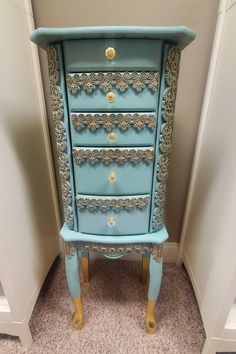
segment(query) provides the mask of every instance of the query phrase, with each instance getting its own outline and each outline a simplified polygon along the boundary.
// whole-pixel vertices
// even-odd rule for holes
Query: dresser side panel
[[[167,185],[169,164],[172,141],[174,121],[175,105],[176,98],[178,77],[180,58],[180,51],[178,48],[165,44],[163,51],[163,64],[160,91],[160,102],[158,112],[158,126],[156,144],[156,156],[153,180],[153,192],[150,228],[151,232],[156,231],[164,226],[165,209]]]
[[[69,122],[67,104],[67,99],[65,89],[64,72],[63,57],[62,50],[60,45],[56,45],[48,47],[48,57],[49,69],[50,89],[51,101],[53,113],[54,129],[56,138],[58,163],[60,180],[60,185],[62,196],[62,204],[65,221],[70,229],[78,230],[77,220],[74,197],[75,196],[74,187],[73,162],[71,158],[71,143]]]

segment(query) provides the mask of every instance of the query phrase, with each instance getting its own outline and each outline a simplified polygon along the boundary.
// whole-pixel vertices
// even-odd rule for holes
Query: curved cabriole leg
[[[143,284],[147,284],[148,280],[149,266],[149,261],[150,257],[149,254],[143,254],[142,257],[142,262],[143,278]]]
[[[67,279],[69,290],[74,303],[75,311],[72,317],[72,327],[76,330],[80,330],[84,323],[84,319],[82,302],[81,297],[80,279],[79,272],[79,265],[78,252],[76,248],[75,248],[73,244],[68,242],[66,245],[65,263]]]
[[[148,298],[146,316],[146,328],[148,333],[150,334],[154,334],[157,330],[157,326],[154,315],[154,312],[156,301],[158,297],[161,283],[162,271],[162,264],[163,262],[162,257],[157,256],[152,254],[150,257],[149,270],[149,281]]]
[[[87,283],[89,282],[89,252],[85,251],[81,251],[81,261],[82,265],[83,279],[84,282]]]

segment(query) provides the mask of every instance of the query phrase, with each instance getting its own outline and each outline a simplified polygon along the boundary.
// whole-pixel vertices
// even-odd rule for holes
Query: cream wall
[[[236,228],[236,220],[235,216],[236,206],[236,166],[235,162],[236,150],[236,119],[235,92],[236,70],[235,64],[236,60],[236,44],[235,40],[236,20],[236,0],[221,0],[222,11],[219,16],[211,63],[210,71],[202,113],[193,171],[190,185],[182,235],[180,259],[184,261],[194,288],[207,338],[202,354],[212,354],[216,352],[236,352],[236,260],[235,256],[236,244],[235,232]],[[227,319],[229,312],[231,316]]]
[[[59,251],[58,243],[59,223],[58,213],[54,187],[55,181],[52,172],[51,157],[49,151],[46,117],[42,92],[40,84],[39,67],[37,53],[29,41],[29,33],[32,29],[33,25],[31,9],[27,0],[0,0],[0,46],[1,50],[0,65],[1,88],[0,97],[0,164],[1,168],[0,179],[0,284],[0,333],[6,333],[19,336],[23,344],[28,345],[32,341],[28,323],[36,300],[45,277]]]
[[[166,224],[170,235],[170,241],[178,242],[188,185],[200,115],[214,33],[218,6],[218,0],[155,0],[137,1],[133,0],[119,1],[90,1],[72,0],[68,1],[60,0],[32,0],[35,23],[36,27],[59,27],[105,25],[142,25],[149,26],[184,25],[191,27],[197,34],[196,40],[183,52],[181,66],[177,102],[175,127],[168,188]],[[47,84],[48,79],[46,58],[45,53],[41,52],[41,62],[47,102],[49,107],[50,102]]]

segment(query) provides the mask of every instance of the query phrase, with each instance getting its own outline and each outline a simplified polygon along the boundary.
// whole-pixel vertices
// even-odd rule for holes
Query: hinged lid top
[[[31,40],[32,41],[41,47],[45,49],[51,44],[66,40],[82,39],[119,38],[150,39],[160,39],[179,47],[181,49],[187,46],[195,38],[195,34],[192,30],[185,26],[165,27],[154,27],[132,26],[107,26],[103,27],[85,27],[63,28],[39,28],[32,32],[30,36]]]

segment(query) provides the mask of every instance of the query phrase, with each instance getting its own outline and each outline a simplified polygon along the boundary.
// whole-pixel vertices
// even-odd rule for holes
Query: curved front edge
[[[72,242],[76,241],[93,243],[108,244],[140,244],[138,243],[144,244],[146,243],[159,244],[159,245],[165,242],[168,238],[168,234],[166,229],[164,225],[160,230],[155,232],[147,234],[123,236],[110,236],[98,235],[86,234],[82,233],[72,230],[71,231],[65,223],[60,232],[61,238],[66,242]]]

